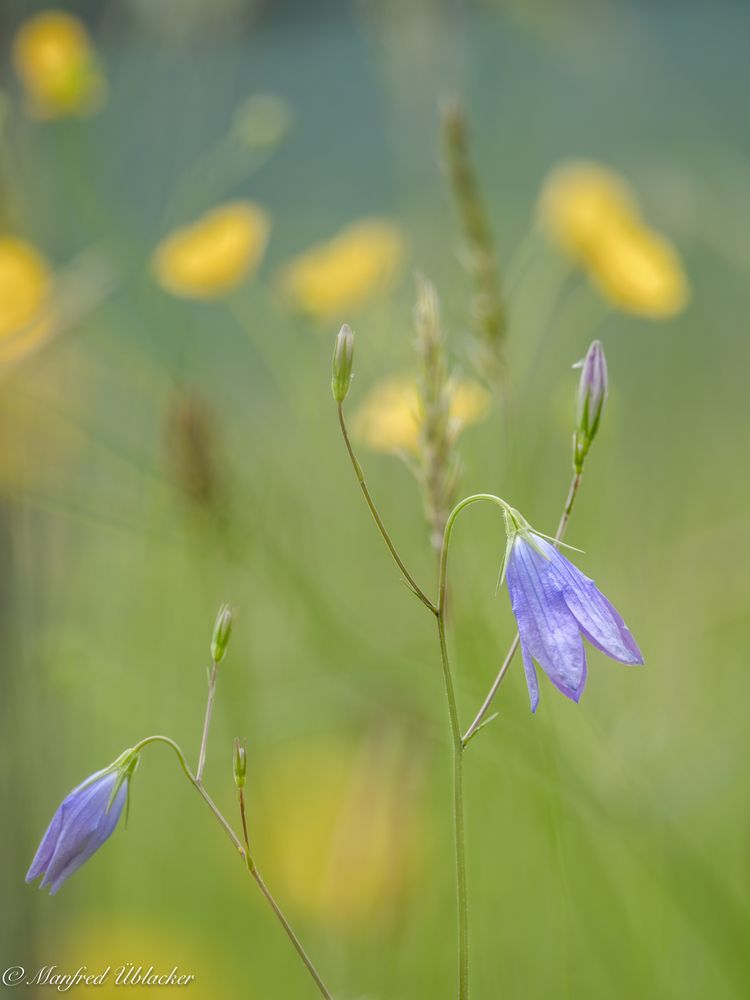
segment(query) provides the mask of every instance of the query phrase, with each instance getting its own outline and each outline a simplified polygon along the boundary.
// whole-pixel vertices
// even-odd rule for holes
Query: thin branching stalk
[[[242,844],[231,826],[214,802],[204,787],[202,783],[192,771],[187,763],[184,753],[176,742],[167,736],[158,734],[143,739],[133,747],[133,752],[138,753],[149,744],[160,742],[169,746],[175,753],[185,775],[207,804],[240,855],[245,859],[245,852]]]
[[[417,595],[436,618],[448,712],[453,756],[453,803],[454,837],[458,926],[459,1000],[468,1000],[469,982],[468,896],[467,889],[463,787],[463,747],[454,686],[446,638],[447,557],[451,531],[457,512],[469,502],[479,499],[491,499],[498,503],[497,498],[484,495],[470,498],[455,508],[446,522],[440,555],[437,605],[425,597],[414,582],[394,547],[367,487],[362,469],[355,455],[348,436],[342,407],[340,403],[338,409],[340,426],[351,462],[371,514],[397,565]]]
[[[208,686],[208,694],[200,747],[196,778],[199,783],[202,781],[206,760],[208,738],[214,703],[218,668],[218,662],[212,661],[209,675]]]
[[[388,548],[390,553],[400,570],[408,586],[419,599],[433,614],[437,615],[437,608],[427,595],[418,585],[400,557],[390,536],[382,520],[366,483],[362,469],[353,450],[345,421],[342,404],[338,403],[338,417],[341,431],[354,472],[365,500],[375,523]]]
[[[361,466],[353,450],[347,431],[342,404],[338,403],[339,424],[351,463],[373,519],[396,563],[413,591],[436,618],[448,712],[453,759],[453,810],[458,932],[459,1000],[469,1000],[469,932],[463,782],[463,754],[468,742],[483,724],[488,710],[507,672],[519,643],[519,635],[515,637],[496,679],[476,718],[462,738],[446,634],[446,611],[448,580],[447,574],[449,549],[452,533],[457,517],[465,509],[476,502],[492,502],[507,513],[508,505],[494,494],[475,494],[464,499],[455,506],[446,520],[440,554],[437,604],[433,603],[417,585],[398,554],[368,489]],[[555,538],[556,543],[560,541],[565,532],[581,481],[581,472],[576,472],[571,482]]]
[[[242,859],[243,863],[263,894],[317,987],[321,995],[327,1000],[333,1000],[332,995],[327,988],[291,926],[259,873],[249,852],[244,806],[242,812],[244,846],[231,825],[208,793],[197,773],[192,772],[182,750],[176,742],[167,736],[158,734],[142,739],[133,749],[133,753],[138,753],[149,744],[160,742],[170,747],[175,753],[186,777],[201,796],[227,835]],[[206,740],[211,713],[208,704],[204,726],[204,734]],[[216,663],[214,664],[213,679],[215,688]],[[201,748],[205,752],[205,746],[203,740]]]
[[[250,849],[244,795],[243,788],[238,788],[238,800],[243,834],[245,861],[249,871],[277,918],[322,995],[328,1000],[332,1000],[331,995],[286,917],[273,896],[258,869]]]
[[[453,758],[453,801],[458,933],[459,981],[459,999],[464,1000],[468,997],[469,983],[469,956],[468,899],[465,848],[465,833],[463,783],[463,745],[447,644],[446,631],[447,566],[448,544],[450,535],[449,520],[446,524],[440,556],[437,624],[449,718]]]

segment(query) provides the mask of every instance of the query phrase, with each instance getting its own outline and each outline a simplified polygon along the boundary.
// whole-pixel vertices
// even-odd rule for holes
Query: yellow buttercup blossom
[[[52,288],[52,273],[46,261],[30,244],[11,236],[2,236],[0,240],[0,363],[15,360],[39,345],[51,331],[51,317],[49,309],[49,300]]]
[[[335,926],[347,927],[389,914],[413,884],[426,849],[424,818],[420,800],[421,770],[401,739],[391,736],[367,739],[359,748],[343,740],[326,741],[285,752],[266,773],[261,784],[257,829],[258,849],[270,882],[295,910]]]
[[[582,161],[557,167],[544,182],[539,204],[540,218],[547,231],[563,250],[575,259],[585,263],[598,249],[600,242],[611,230],[638,217],[637,203],[629,186],[617,173],[592,162]]]
[[[95,111],[102,103],[106,87],[89,35],[83,22],[73,15],[57,10],[45,10],[27,19],[17,32],[13,45],[13,57],[16,70],[26,93],[30,112],[39,118],[54,118],[69,115],[84,115]]]
[[[281,285],[284,296],[293,308],[317,318],[328,319],[340,317],[389,288],[397,274],[405,252],[405,242],[400,229],[387,219],[367,218],[350,225],[328,241],[314,246],[290,262],[281,275]]]
[[[591,279],[607,298],[624,310],[653,318],[664,318],[680,313],[689,299],[689,290],[679,257],[673,246],[659,234],[643,226],[621,227],[604,241],[590,267]]]
[[[416,380],[408,376],[395,376],[378,383],[366,398],[355,415],[353,425],[354,433],[368,446],[375,451],[417,453],[419,449],[421,424],[421,403]],[[458,380],[450,386],[450,432],[456,437],[464,427],[481,421],[487,414],[490,404],[490,395],[478,382],[467,380]]]
[[[264,254],[270,230],[270,221],[266,212],[259,206],[248,201],[237,201],[224,204],[205,214],[195,222],[175,230],[160,243],[153,256],[152,265],[157,280],[166,291],[181,297],[200,299],[211,299],[221,297],[242,282],[258,265]]]
[[[653,318],[664,318],[680,312],[689,298],[689,287],[677,252],[666,239],[646,225],[632,190],[618,174],[596,163],[581,161],[557,167],[545,182],[540,199],[539,212],[543,226],[563,251],[577,263],[605,296],[619,308]]]

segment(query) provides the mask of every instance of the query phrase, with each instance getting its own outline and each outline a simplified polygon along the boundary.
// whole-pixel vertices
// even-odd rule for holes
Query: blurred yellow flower
[[[315,318],[328,319],[339,317],[389,288],[397,275],[405,253],[405,242],[400,229],[387,219],[367,218],[350,225],[328,241],[314,246],[288,263],[281,274],[281,286],[283,294],[292,307]]]
[[[451,428],[454,434],[458,434],[465,427],[479,422],[486,417],[490,409],[491,397],[488,391],[478,382],[469,380],[459,380],[453,384],[452,389],[450,412]]]
[[[98,109],[105,95],[106,86],[86,27],[79,18],[59,10],[45,10],[27,19],[18,30],[13,43],[13,56],[15,67],[26,93],[30,112],[37,117],[47,119],[73,115],[85,115]]]
[[[353,429],[356,436],[375,451],[417,453],[419,449],[421,422],[421,402],[416,380],[406,375],[391,377],[377,384],[369,393],[354,416]],[[465,427],[480,421],[487,415],[490,405],[490,396],[486,389],[477,382],[469,380],[459,380],[451,384],[450,423],[449,432],[455,437]]]
[[[414,881],[426,850],[424,818],[420,804],[421,767],[408,752],[404,739],[393,735],[366,740],[359,750],[343,740],[306,745],[304,749],[287,751],[265,775],[261,792],[263,803],[256,813],[263,820],[259,833],[259,864],[268,871],[269,884],[278,887],[279,895],[310,917],[339,926],[368,921],[390,912]]]
[[[0,363],[15,360],[40,344],[51,331],[51,315],[49,309],[49,300],[52,287],[52,273],[45,259],[28,243],[11,236],[0,236]]]
[[[545,229],[562,250],[584,269],[590,279],[610,301],[622,309],[653,318],[663,318],[679,313],[689,298],[688,283],[676,250],[662,237],[643,222],[638,204],[630,187],[617,173],[593,162],[579,161],[557,167],[545,181],[539,201],[539,215]]]
[[[539,203],[539,212],[542,223],[550,235],[564,251],[577,260],[586,263],[598,249],[602,237],[607,235],[611,229],[638,217],[638,207],[633,193],[625,181],[616,173],[593,162],[580,161],[561,165],[553,170],[544,183]]]
[[[211,299],[220,297],[241,283],[258,265],[264,254],[270,230],[270,221],[266,212],[259,206],[248,201],[237,201],[224,204],[205,214],[194,223],[177,229],[160,243],[153,255],[152,264],[156,279],[166,291],[181,297],[200,299]]]
[[[664,318],[678,314],[685,306],[689,297],[689,288],[678,254],[670,243],[660,235],[644,226],[633,226],[619,229],[603,242],[598,255],[592,262],[589,276],[605,296],[622,309],[651,318]]]

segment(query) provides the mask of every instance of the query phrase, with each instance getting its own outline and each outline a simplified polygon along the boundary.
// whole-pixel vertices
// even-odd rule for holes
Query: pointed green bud
[[[338,403],[342,403],[347,395],[351,384],[354,344],[354,333],[348,325],[344,324],[338,333],[333,357],[331,386],[334,399]]]
[[[597,339],[591,345],[584,359],[576,365],[582,369],[578,392],[576,423],[574,438],[574,466],[577,472],[581,471],[585,457],[597,433],[608,390],[608,380],[606,360],[601,343]]]
[[[246,749],[243,741],[236,737],[233,746],[233,770],[235,783],[238,789],[244,788],[246,777]]]
[[[233,618],[232,612],[228,605],[224,604],[219,610],[214,627],[210,648],[212,661],[217,664],[221,662],[225,654],[228,644],[232,628]]]

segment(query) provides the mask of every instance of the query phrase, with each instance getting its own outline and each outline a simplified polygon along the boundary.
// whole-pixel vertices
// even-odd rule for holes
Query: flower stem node
[[[343,403],[348,393],[351,384],[354,346],[354,335],[349,325],[343,324],[338,334],[333,357],[331,386],[334,399],[338,404]]]
[[[235,784],[238,789],[244,788],[246,779],[246,774],[247,764],[245,743],[238,738],[235,738],[233,746],[233,771]]]
[[[233,622],[233,615],[229,606],[225,603],[219,610],[214,627],[210,648],[212,660],[215,664],[219,664],[223,659],[225,655],[231,633]]]
[[[596,339],[591,345],[585,357],[578,365],[581,369],[581,377],[579,381],[573,461],[574,467],[577,473],[581,472],[586,455],[597,433],[608,390],[608,380],[606,360],[601,343]]]

